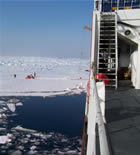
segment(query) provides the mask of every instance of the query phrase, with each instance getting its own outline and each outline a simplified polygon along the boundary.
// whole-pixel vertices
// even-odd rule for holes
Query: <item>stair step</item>
[[[114,36],[115,38],[115,34],[102,34],[99,36]]]
[[[117,87],[117,70],[116,57],[117,59],[116,50],[116,27],[115,29],[116,23],[116,14],[114,13],[101,13],[100,24],[99,48],[98,59],[98,66],[97,71],[98,73],[102,73],[108,76],[108,79],[98,79],[99,81],[104,80],[108,80],[109,82],[110,83],[106,86]],[[110,58],[106,57],[109,56]],[[112,61],[109,61],[110,60]]]
[[[99,30],[104,31],[111,31],[109,30],[115,31],[115,27],[101,27],[101,29]]]
[[[115,52],[115,45],[111,44],[101,44],[99,49],[109,49],[108,53],[110,51]],[[104,50],[99,50],[102,51]],[[106,52],[107,52],[107,51],[106,50]]]
[[[115,45],[115,43],[100,43],[100,45]]]
[[[108,24],[112,23],[115,23],[115,20],[101,20],[101,23],[110,23]]]
[[[112,35],[108,36],[110,35],[100,35],[100,38],[103,39],[115,39],[115,35],[111,36]]]
[[[106,75],[116,76],[116,73],[103,73]],[[100,72],[97,74],[101,74],[101,72]]]
[[[115,33],[115,31],[114,30],[110,31],[109,30],[105,31],[103,30],[99,32],[101,33],[100,34],[104,33],[105,34]]]
[[[99,43],[104,43],[108,44],[115,43],[115,40],[100,40]]]
[[[109,68],[105,67],[107,68],[99,68],[97,69],[102,69],[111,70],[115,70],[117,68]]]
[[[115,32],[109,32],[105,31],[107,32],[100,32],[100,35],[112,35],[114,33],[115,34]],[[114,36],[115,36],[116,35],[114,35]]]
[[[114,45],[108,44],[104,45],[106,44],[101,44],[100,47],[100,49],[111,49],[108,51],[115,51],[116,47],[114,43]]]
[[[101,54],[106,54],[110,55],[113,54],[117,54],[114,52],[102,51],[102,50],[98,52]]]
[[[99,27],[104,28],[110,28],[108,27],[112,28],[115,28],[115,24],[110,24],[112,23],[108,24],[103,23],[99,25],[101,26]]]
[[[100,49],[103,49],[101,48],[106,49],[106,48],[110,49],[110,50],[115,48],[115,45],[100,45]]]
[[[115,22],[111,21],[107,22],[109,21],[102,21],[101,20],[100,25],[104,26],[102,25],[106,25],[115,26]]]
[[[115,45],[100,45],[100,49],[111,49],[109,50],[113,49],[111,50],[115,49]]]
[[[101,64],[106,64],[111,65],[115,65],[117,63],[113,62],[115,63],[98,63]]]
[[[105,18],[101,17],[101,21],[109,21],[107,22],[112,21],[116,22],[115,21],[115,18],[114,17],[110,18]]]
[[[109,33],[115,33],[115,30],[101,30],[100,33],[106,33],[104,34]]]
[[[115,75],[106,74],[109,72],[107,72],[99,71],[99,72],[104,74],[108,76],[112,76],[110,77],[115,78],[117,76]],[[115,74],[115,72],[113,73]]]
[[[110,59],[115,60],[117,58],[112,58]],[[103,57],[99,57],[99,59],[103,59]]]
[[[100,32],[107,32],[105,31],[110,32],[115,32],[115,30],[100,30]]]
[[[100,79],[96,78],[100,81],[105,80],[112,81],[116,81],[116,79]]]
[[[109,87],[116,87],[116,85],[107,84],[106,86]]]
[[[100,39],[100,43],[103,43],[108,44],[112,43],[116,44],[115,41],[116,40],[108,40]]]
[[[105,13],[101,14],[101,18],[102,17],[108,18],[107,17],[109,18],[110,17],[115,17],[115,15],[113,14],[103,14]]]
[[[111,41],[115,41],[115,39],[101,39],[99,40]]]
[[[100,27],[103,28],[110,28],[108,27],[112,28],[115,28],[115,24],[110,24],[112,25],[108,24],[101,24]]]

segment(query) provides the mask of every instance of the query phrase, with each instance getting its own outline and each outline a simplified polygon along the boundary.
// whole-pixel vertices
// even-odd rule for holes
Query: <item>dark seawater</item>
[[[44,97],[0,97],[0,114],[4,113],[6,117],[0,119],[0,136],[8,136],[9,142],[3,143],[5,144],[0,143],[0,155],[60,155],[80,155],[81,151],[81,145],[82,133],[84,121],[85,106],[86,98],[86,94],[80,94],[82,95],[68,96],[61,96],[42,98]],[[16,103],[11,103],[16,105],[16,111],[14,112],[10,111],[7,104],[9,99],[17,99],[24,105],[20,106],[17,106]],[[31,131],[26,131],[15,129],[15,127],[20,125],[24,128],[36,130],[35,133]]]
[[[85,93],[80,95],[70,96],[61,96],[42,98],[44,97],[18,97],[18,98],[23,104],[23,106],[16,107],[16,111],[17,115],[13,117],[12,117],[8,119],[12,119],[15,126],[17,125],[21,125],[22,127],[32,129],[43,132],[55,132],[64,134],[71,137],[76,136],[82,136],[83,125],[84,119],[85,107],[86,97]]]

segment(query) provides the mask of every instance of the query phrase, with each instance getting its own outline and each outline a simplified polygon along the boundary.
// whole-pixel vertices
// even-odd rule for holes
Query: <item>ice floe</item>
[[[0,101],[0,105],[6,104],[5,103],[5,101]]]
[[[5,131],[7,129],[5,128],[0,128],[0,131]]]
[[[10,99],[9,98],[8,103],[15,103],[19,102],[19,100],[15,98],[14,99]]]
[[[0,144],[5,144],[9,142],[11,142],[10,136],[11,137],[8,133],[7,135],[4,135],[0,136]]]
[[[15,104],[17,105],[15,106],[23,106],[23,103],[19,102]]]
[[[42,96],[57,95],[66,94],[70,92],[75,94],[76,93],[80,93],[84,91],[85,91],[88,77],[89,76],[87,72],[85,72],[85,69],[88,69],[89,65],[89,60],[81,59],[71,59],[73,58],[67,59],[50,58],[32,57],[0,57],[0,62],[1,66],[0,70],[1,74],[0,79],[1,83],[0,84],[0,96]],[[25,77],[30,74],[34,74],[35,72],[37,76],[35,79],[25,80]],[[8,101],[10,103],[17,103],[18,101],[13,99]],[[15,79],[14,74],[16,74],[16,78]]]
[[[10,154],[13,155],[22,155],[22,152],[19,150],[15,150],[17,151],[14,151]]]
[[[37,131],[36,130],[28,129],[24,128],[20,126],[17,126],[11,129],[21,131],[27,132],[36,133]]]
[[[15,112],[16,108],[15,104],[9,103],[7,105],[9,109],[11,112]]]
[[[8,116],[4,113],[3,113],[1,114],[0,115],[0,119],[6,119],[7,117]]]

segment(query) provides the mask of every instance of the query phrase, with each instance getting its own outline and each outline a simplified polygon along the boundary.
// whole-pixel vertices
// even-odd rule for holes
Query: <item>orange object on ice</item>
[[[26,79],[34,79],[33,75],[31,74],[32,75],[26,75],[28,76],[24,78]]]
[[[107,76],[104,74],[100,73],[96,75],[96,79],[98,80],[99,79],[103,79],[104,80],[104,84],[107,85],[109,83],[108,76]],[[106,79],[108,80],[105,80]]]

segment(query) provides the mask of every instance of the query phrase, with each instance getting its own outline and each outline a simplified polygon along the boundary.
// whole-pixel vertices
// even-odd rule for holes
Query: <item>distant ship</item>
[[[92,24],[91,33],[92,31],[91,48],[90,75],[88,86],[85,115],[83,134],[81,155],[140,155],[140,149],[139,145],[140,141],[140,134],[134,130],[139,130],[140,122],[140,105],[139,107],[140,101],[140,0],[94,0],[94,7],[92,19]],[[108,103],[110,99],[112,103]],[[107,99],[105,102],[105,98]]]

